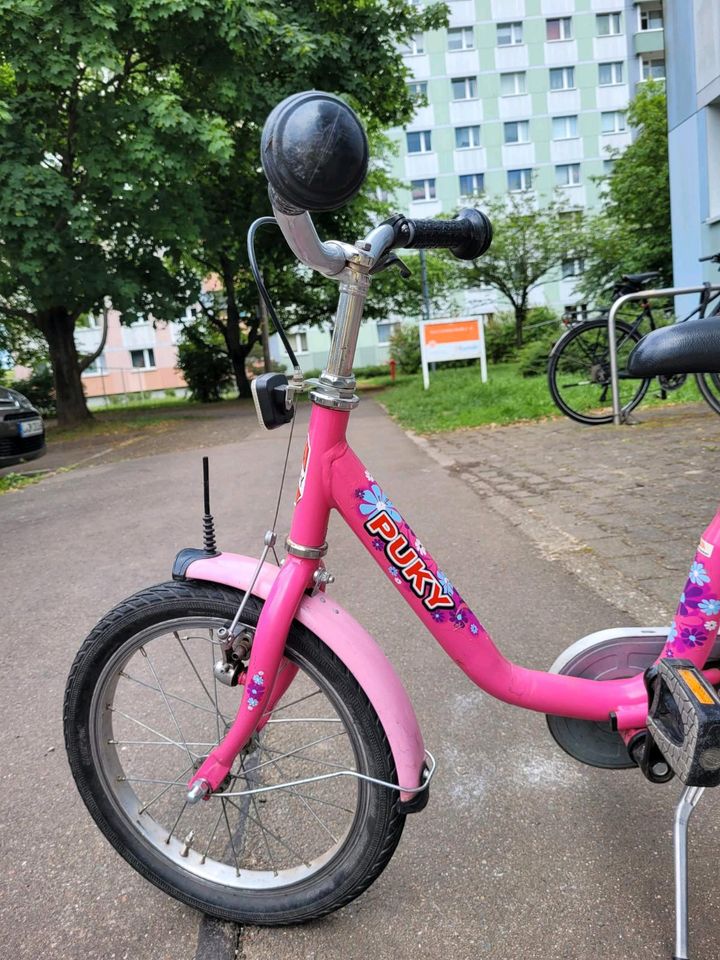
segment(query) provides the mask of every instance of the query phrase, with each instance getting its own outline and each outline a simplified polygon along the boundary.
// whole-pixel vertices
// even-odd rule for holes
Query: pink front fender
[[[313,597],[305,595],[295,617],[333,651],[359,683],[377,713],[390,745],[397,770],[399,785],[418,786],[425,759],[423,738],[411,702],[394,668],[376,642],[353,617],[322,592]],[[257,564],[255,559],[231,553],[223,553],[215,557],[199,559],[191,563],[185,573],[186,578],[213,582],[244,590],[248,588]],[[266,562],[253,590],[253,595],[265,600],[280,569],[274,565]],[[403,792],[399,795],[403,801],[410,801],[415,795]]]

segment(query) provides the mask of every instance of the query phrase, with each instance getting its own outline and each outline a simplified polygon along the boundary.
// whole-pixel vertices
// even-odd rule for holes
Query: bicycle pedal
[[[688,786],[711,787],[720,785],[720,697],[693,663],[688,660],[665,658],[645,672],[645,678],[650,704],[647,722],[648,731],[656,746],[678,778]]]

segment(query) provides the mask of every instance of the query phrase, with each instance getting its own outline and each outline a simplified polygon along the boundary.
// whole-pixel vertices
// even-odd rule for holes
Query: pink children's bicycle
[[[359,191],[368,165],[368,146],[361,124],[345,103],[327,93],[307,92],[286,99],[270,114],[263,133],[262,155],[275,217],[255,222],[249,234],[250,262],[271,315],[274,310],[254,261],[253,235],[265,223],[277,223],[298,260],[341,284],[328,365],[318,381],[305,382],[278,320],[296,375],[266,374],[253,382],[258,416],[268,430],[292,421],[297,393],[309,387],[313,405],[284,561],[277,562],[275,530],[269,531],[259,560],[216,550],[206,479],[204,548],[182,550],[175,559],[172,581],[143,590],[110,611],[85,640],[72,667],[65,698],[65,736],[72,772],[91,815],[113,846],[143,876],[181,901],[216,917],[252,924],[286,924],[317,918],[350,902],[372,883],[392,857],[408,814],[424,809],[435,766],[402,683],[372,637],[325,592],[332,580],[323,563],[330,510],[337,511],[437,641],[473,682],[502,701],[547,714],[551,734],[562,748],[582,763],[613,769],[637,766],[654,783],[678,776],[685,786],[675,817],[677,958],[687,958],[687,822],[704,788],[720,782],[720,670],[707,668],[720,623],[720,512],[703,534],[671,628],[607,630],[585,637],[563,652],[547,673],[525,669],[504,659],[477,618],[345,439],[349,416],[356,404],[353,355],[371,276],[398,263],[394,248],[445,247],[464,260],[481,256],[491,242],[491,225],[480,211],[464,210],[452,221],[413,220],[395,215],[355,244],[319,241],[308,211],[337,209]],[[679,373],[698,348],[688,323],[686,347],[676,348]],[[662,348],[666,328],[644,340],[644,365]],[[720,372],[720,330],[711,344]]]

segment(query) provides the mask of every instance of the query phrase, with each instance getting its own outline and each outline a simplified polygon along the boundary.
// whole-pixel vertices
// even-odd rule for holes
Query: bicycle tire
[[[700,394],[706,402],[715,413],[720,414],[720,374],[716,373],[699,373],[694,375]]]
[[[548,364],[548,384],[553,401],[561,412],[576,422],[591,425],[612,422],[611,394],[607,329],[607,320],[598,319],[575,324],[556,342],[551,351]],[[639,380],[620,378],[620,384],[622,413],[626,415],[640,403],[650,386],[651,379]],[[619,342],[618,365],[621,372],[628,352],[643,336],[623,321],[616,325],[616,338]],[[562,377],[583,377],[581,381],[562,382]],[[578,400],[574,404],[565,396],[567,392]]]
[[[191,807],[185,804],[186,781],[235,714],[240,687],[227,687],[212,680],[212,664],[221,651],[213,631],[233,618],[243,594],[227,587],[189,582],[170,582],[143,590],[114,608],[98,623],[80,648],[68,678],[64,710],[65,741],[72,774],[88,811],[111,844],[134,869],[169,895],[207,914],[232,922],[273,925],[310,921],[339,908],[361,894],[386,867],[401,837],[405,816],[398,811],[396,791],[348,775],[297,786],[300,776],[348,765],[378,780],[398,782],[392,754],[378,717],[358,683],[332,651],[303,625],[292,623],[284,660],[299,670],[250,749],[237,760],[223,793],[280,783],[293,785],[235,801],[216,795]],[[246,607],[246,622],[255,625],[262,603],[252,597]]]

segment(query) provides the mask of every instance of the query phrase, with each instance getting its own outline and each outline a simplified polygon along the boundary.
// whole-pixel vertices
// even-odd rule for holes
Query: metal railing
[[[618,366],[615,335],[616,327],[616,315],[621,307],[626,303],[631,301],[675,296],[706,291],[710,293],[720,293],[720,285],[701,284],[697,286],[668,288],[649,290],[645,290],[623,295],[613,303],[608,316],[608,331],[613,417],[613,425],[619,425],[626,421],[620,404]]]

